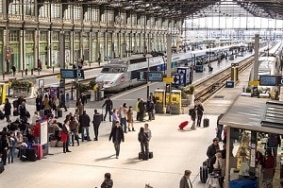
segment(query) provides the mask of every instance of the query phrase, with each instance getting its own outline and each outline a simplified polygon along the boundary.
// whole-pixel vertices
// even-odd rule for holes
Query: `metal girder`
[[[249,14],[253,16],[264,17],[278,19],[283,19],[283,0],[216,0],[49,0],[54,3],[71,4],[81,4],[85,7],[89,5],[100,6],[112,8],[121,10],[122,11],[129,11],[134,13],[156,17],[184,19],[184,18],[193,17],[219,16],[249,16]],[[239,8],[234,8],[237,6],[244,10],[248,13],[239,13]],[[220,9],[215,13],[215,7]],[[227,8],[223,8],[223,6]]]

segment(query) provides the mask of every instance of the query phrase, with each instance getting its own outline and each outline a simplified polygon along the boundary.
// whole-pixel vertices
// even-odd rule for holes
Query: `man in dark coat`
[[[210,145],[209,146],[207,149],[206,156],[207,154],[208,159],[209,171],[211,173],[213,169],[213,165],[216,159],[215,154],[218,153],[216,152],[220,150],[219,144],[219,140],[218,138],[214,138],[213,141],[214,142]]]
[[[124,134],[123,130],[120,125],[120,122],[118,121],[116,121],[115,125],[112,129],[109,137],[109,142],[112,139],[116,153],[116,159],[118,159],[120,151],[120,144],[122,140],[124,143]]]
[[[140,99],[139,104],[138,102],[139,114],[139,121],[143,121],[144,115],[146,108],[145,107],[145,103],[143,99]]]
[[[191,117],[192,123],[191,129],[193,130],[197,129],[195,127],[196,113],[196,109],[195,108],[191,108],[190,110],[189,108],[189,116]]]
[[[103,120],[105,121],[107,113],[109,113],[109,120],[111,123],[111,116],[113,107],[113,103],[111,99],[109,98],[111,97],[107,97],[107,98],[102,106],[102,109],[105,105],[105,114]]]
[[[181,179],[179,184],[179,188],[193,188],[192,183],[190,179],[191,171],[189,170],[185,170],[184,175]]]
[[[90,120],[90,118],[88,114],[87,115],[85,110],[84,110],[82,115],[79,116],[79,122],[82,129],[81,135],[82,139],[82,142],[84,142],[85,138],[85,134],[84,134],[86,130],[87,137],[86,135],[86,137],[87,141],[91,141],[89,134]]]
[[[98,141],[98,135],[99,127],[101,123],[102,118],[101,117],[101,113],[100,115],[97,111],[97,109],[94,110],[93,120],[94,134],[95,136],[94,141]]]

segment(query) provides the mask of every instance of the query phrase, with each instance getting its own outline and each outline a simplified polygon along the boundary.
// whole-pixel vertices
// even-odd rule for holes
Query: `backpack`
[[[195,110],[196,109],[193,108],[189,109],[189,115],[192,116]]]

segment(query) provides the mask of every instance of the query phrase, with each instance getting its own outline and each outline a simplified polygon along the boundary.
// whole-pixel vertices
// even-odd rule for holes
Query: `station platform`
[[[101,122],[98,141],[81,142],[79,146],[70,147],[71,153],[63,153],[62,148],[54,147],[49,147],[49,154],[42,159],[35,162],[23,162],[18,159],[12,164],[6,164],[4,173],[0,175],[0,187],[31,188],[41,187],[42,188],[58,187],[79,188],[77,187],[89,188],[100,187],[103,180],[104,173],[111,172],[114,183],[114,188],[119,188],[123,187],[132,188],[144,188],[146,183],[155,188],[167,188],[178,187],[180,179],[183,176],[184,170],[188,169],[192,171],[191,179],[193,183],[193,188],[206,188],[205,184],[200,183],[199,172],[199,167],[206,158],[206,151],[216,134],[216,123],[218,115],[224,112],[232,105],[234,101],[241,92],[243,87],[247,86],[249,70],[239,75],[240,80],[234,88],[224,88],[217,93],[204,103],[205,115],[210,121],[210,126],[206,128],[201,127],[191,131],[189,124],[183,131],[178,130],[178,126],[182,121],[190,120],[188,114],[173,115],[165,114],[156,114],[156,120],[147,122],[152,132],[152,139],[149,146],[154,155],[153,159],[146,161],[139,160],[138,155],[140,148],[137,136],[139,130],[144,124],[144,122],[135,122],[134,125],[136,131],[125,134],[125,142],[121,144],[121,150],[119,159],[115,159],[115,152],[113,143],[108,140],[111,127],[111,122]],[[93,108],[97,108],[100,113],[102,107],[94,104],[85,107],[85,109],[92,119]],[[35,105],[28,103],[27,108],[32,115],[35,110]],[[76,111],[72,105],[67,112],[63,112],[63,117],[65,117],[67,113]],[[0,120],[0,130],[6,124],[4,120]],[[94,137],[93,128],[91,124],[90,133],[92,140]],[[63,118],[57,120],[62,122]],[[12,116],[12,121],[16,118]]]
[[[30,70],[26,72],[24,71],[17,71],[14,76],[12,73],[1,75],[0,76],[0,82],[7,82],[11,79],[17,79],[36,78],[42,78],[54,75],[58,75],[56,74],[60,73],[60,67],[56,67],[52,68],[52,67],[47,69],[43,69],[40,71],[36,71],[36,70],[32,72]],[[92,69],[99,68],[108,63],[106,60],[105,62],[101,62],[100,65],[96,62],[91,63],[83,66],[83,70],[88,70]],[[72,69],[71,65],[70,67],[66,67],[66,69]]]

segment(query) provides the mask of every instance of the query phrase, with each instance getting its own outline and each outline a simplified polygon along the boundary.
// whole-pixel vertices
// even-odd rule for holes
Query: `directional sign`
[[[164,77],[163,80],[163,82],[169,83],[173,83],[173,81],[174,81],[172,77]]]

